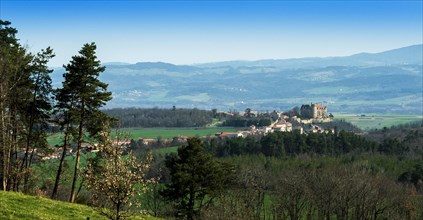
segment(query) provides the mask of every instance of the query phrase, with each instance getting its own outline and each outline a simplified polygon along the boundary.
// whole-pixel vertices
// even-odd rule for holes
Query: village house
[[[275,131],[286,132],[292,132],[292,124],[290,122],[282,121],[278,123],[274,126],[271,128]]]
[[[216,133],[216,136],[221,138],[228,137],[226,138],[239,137],[245,137],[247,136],[246,133],[239,131],[237,132],[224,132]]]

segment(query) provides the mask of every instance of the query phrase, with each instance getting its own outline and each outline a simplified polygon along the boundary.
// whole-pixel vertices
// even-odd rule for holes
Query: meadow
[[[363,130],[378,129],[382,129],[384,127],[390,128],[388,127],[415,122],[423,119],[423,115],[413,115],[391,114],[338,114],[334,114],[334,118],[337,119],[344,120],[353,124],[357,126]]]
[[[179,136],[187,136],[191,137],[198,136],[213,136],[219,132],[233,132],[238,130],[242,130],[242,128],[220,127],[212,127],[208,128],[146,128],[138,129],[134,128],[122,129],[120,130],[129,134],[129,139],[133,139],[136,140],[144,138],[161,138],[168,139]],[[53,133],[49,134],[48,138],[48,142],[49,146],[59,145],[63,143],[63,133]]]

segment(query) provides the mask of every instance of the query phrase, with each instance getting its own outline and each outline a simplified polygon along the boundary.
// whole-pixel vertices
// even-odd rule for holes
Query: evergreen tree
[[[80,155],[80,151],[84,138],[84,130],[86,130],[88,124],[92,124],[92,120],[103,119],[98,116],[99,112],[99,108],[105,105],[107,101],[111,100],[111,93],[107,91],[107,85],[98,79],[99,75],[105,70],[105,67],[100,65],[100,62],[95,55],[96,46],[94,42],[89,44],[85,44],[79,52],[79,55],[73,56],[69,64],[64,66],[65,69],[63,87],[58,93],[58,101],[65,109],[69,123],[75,124],[77,126],[77,130],[75,140],[77,144],[76,159],[69,202],[74,202],[76,197],[75,192],[76,182],[78,175]]]
[[[2,186],[3,190],[18,190],[18,183],[22,173],[19,168],[21,161],[18,160],[18,149],[24,147],[25,125],[26,107],[29,103],[31,91],[31,63],[33,60],[33,56],[27,52],[25,48],[20,45],[18,39],[16,38],[17,30],[10,26],[10,22],[0,20],[0,130],[1,164],[2,170],[0,174],[2,181]]]
[[[28,159],[29,148],[32,147],[34,153],[34,147],[39,146],[39,143],[44,141],[39,139],[43,136],[43,134],[47,128],[47,122],[50,117],[50,113],[52,109],[51,102],[51,91],[52,93],[51,79],[49,75],[53,70],[49,69],[47,65],[48,61],[55,56],[52,49],[49,47],[37,54],[33,60],[31,78],[31,85],[32,89],[31,100],[29,100],[27,109],[26,118],[28,122],[27,128],[26,149],[21,168],[25,167],[25,168],[29,167],[33,154]]]
[[[51,94],[52,90],[51,83],[51,79],[49,75],[53,70],[49,69],[47,65],[50,59],[54,57],[53,50],[49,47],[35,55],[30,66],[30,75],[24,85],[19,86],[19,96],[22,100],[19,104],[21,113],[20,122],[24,124],[23,128],[25,133],[22,137],[22,144],[26,143],[21,147],[25,149],[24,157],[21,162],[19,171],[24,177],[24,191],[28,190],[27,184],[29,177],[28,169],[31,165],[35,150],[37,147],[37,152],[45,151],[47,146],[46,133],[48,126],[48,121],[50,117],[52,108]]]
[[[183,218],[190,220],[199,215],[203,207],[211,203],[213,197],[221,191],[225,182],[225,175],[227,178],[231,172],[224,172],[225,169],[222,164],[217,163],[212,157],[212,156],[204,151],[202,141],[198,138],[189,138],[187,146],[179,147],[177,155],[169,156],[166,160],[166,166],[169,168],[171,177],[171,183],[167,185],[167,189],[162,193],[166,198],[175,203],[176,213],[176,217]]]

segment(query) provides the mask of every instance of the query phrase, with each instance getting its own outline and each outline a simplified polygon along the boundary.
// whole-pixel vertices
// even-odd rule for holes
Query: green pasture
[[[191,137],[200,136],[213,136],[219,132],[233,132],[238,130],[242,130],[242,128],[215,127],[209,127],[207,128],[154,128],[132,129],[121,129],[124,133],[128,133],[130,139],[134,139],[135,140],[143,138],[156,138],[160,137],[161,138],[168,139],[179,136],[187,136]],[[63,133],[53,133],[48,135],[48,140],[49,146],[59,145],[63,143]]]
[[[338,114],[334,114],[335,119],[339,119],[347,121],[357,126],[361,129],[365,130],[376,129],[380,129],[384,127],[388,127],[415,122],[423,119],[423,115],[411,115],[389,114]]]
[[[158,137],[167,139],[179,136],[187,136],[191,137],[200,136],[213,136],[219,132],[231,132],[243,129],[239,128],[227,128],[223,127],[221,128],[213,127],[211,128],[156,128],[134,129],[126,129],[121,131],[127,131],[129,134],[131,139],[150,138],[158,138]]]
[[[94,219],[108,219],[104,216],[100,215],[96,209],[85,205],[75,204],[38,197],[25,195],[20,193],[0,191],[0,219],[72,219]],[[161,219],[145,215],[140,215],[138,214],[129,218],[130,219],[142,219],[146,220]]]

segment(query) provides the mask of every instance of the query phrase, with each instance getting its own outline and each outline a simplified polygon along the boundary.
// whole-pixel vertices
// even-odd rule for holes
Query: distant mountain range
[[[208,63],[197,65],[204,67],[231,66],[233,67],[248,66],[270,66],[292,68],[318,67],[335,66],[348,66],[391,65],[414,64],[422,64],[422,57],[423,45],[420,44],[387,51],[379,53],[363,53],[342,57],[326,57],[322,58],[316,57],[289,59],[272,59],[253,61],[231,61],[212,63]]]
[[[133,64],[121,63],[105,63],[106,70],[99,78],[109,84],[109,90],[113,92],[113,100],[108,103],[107,108],[122,107],[158,107],[169,108],[173,106],[180,107],[228,110],[232,109],[243,110],[248,107],[254,110],[270,111],[275,110],[285,110],[304,103],[317,102],[325,103],[331,112],[360,113],[398,113],[421,114],[423,110],[422,85],[423,45],[410,46],[378,53],[362,53],[350,56],[339,57],[285,59],[281,60],[231,61],[190,65],[176,65],[159,62],[155,63],[147,62]],[[55,86],[59,86],[62,79],[63,68],[55,69],[52,76]]]

